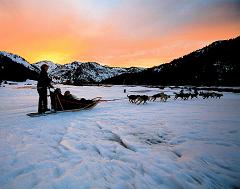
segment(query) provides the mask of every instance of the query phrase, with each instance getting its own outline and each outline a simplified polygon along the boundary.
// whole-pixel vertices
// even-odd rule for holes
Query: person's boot
[[[50,111],[50,109],[46,108],[43,110],[43,113],[47,112],[45,111]]]

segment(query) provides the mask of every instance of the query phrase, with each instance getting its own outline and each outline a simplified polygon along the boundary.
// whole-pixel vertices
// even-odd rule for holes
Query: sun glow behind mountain
[[[164,2],[157,0],[133,0],[129,1],[111,0],[78,0],[33,0],[1,0],[0,5],[0,20],[1,24],[0,35],[1,44],[0,49],[6,51],[18,54],[26,58],[31,63],[43,60],[50,60],[57,63],[68,63],[75,60],[82,61],[93,61],[112,66],[128,67],[133,66],[149,67],[161,64],[200,48],[216,40],[233,38],[239,35],[240,27],[239,1],[235,0],[189,1],[185,0],[181,1],[173,0]]]
[[[41,60],[50,60],[54,62],[65,62],[71,59],[71,56],[63,53],[61,52],[43,52],[42,54],[38,54],[35,56],[31,56],[35,58],[34,60],[33,58],[33,62]]]

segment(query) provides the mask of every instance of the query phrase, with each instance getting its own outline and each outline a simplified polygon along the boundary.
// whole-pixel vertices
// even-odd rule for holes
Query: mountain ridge
[[[47,60],[41,61],[31,64],[24,58],[16,54],[11,53],[4,51],[0,51],[0,80],[7,80],[20,81],[24,80],[29,79],[37,80],[38,74],[39,74],[41,65],[46,64],[50,66],[48,71],[54,82],[59,83],[79,85],[83,84],[96,83],[101,81],[110,77],[116,76],[123,73],[130,72],[138,72],[143,70],[145,68],[138,68],[134,67],[128,68],[113,67],[100,65],[99,63],[95,62],[85,62],[73,61],[73,62],[61,65]]]
[[[49,65],[49,73],[55,82],[60,83],[72,84],[77,85],[102,82],[101,81],[103,80],[123,73],[130,72],[138,72],[143,70],[143,68],[122,68],[105,66],[98,64],[100,63],[92,62],[80,62],[76,61],[62,65],[58,64],[55,64],[50,61],[41,61],[34,64],[32,64],[40,69],[41,64],[45,64]]]
[[[140,73],[128,74],[123,74],[103,81],[102,83],[111,84],[119,84],[126,83],[124,84],[149,85],[236,85],[240,86],[240,58],[239,54],[238,49],[240,49],[240,36],[235,38],[227,40],[222,40],[216,41],[202,48],[192,52],[179,58],[175,59],[168,63],[163,64],[147,69]]]
[[[37,68],[33,66],[22,57],[18,55],[4,51],[0,51],[0,80],[22,81],[24,81],[27,79],[31,79],[36,80],[38,77],[39,72],[38,68]]]

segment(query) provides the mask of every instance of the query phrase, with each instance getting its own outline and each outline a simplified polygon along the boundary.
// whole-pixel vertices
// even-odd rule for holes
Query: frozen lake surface
[[[171,95],[176,91],[168,88],[161,90],[157,88],[117,86],[108,87],[86,86],[80,87],[59,85],[63,92],[69,90],[78,97],[92,98],[100,96],[107,100],[118,99],[113,101],[100,102],[94,109],[75,112],[69,112],[33,118],[26,116],[26,114],[37,110],[38,95],[36,90],[19,83],[18,85],[8,85],[0,88],[0,189],[94,189],[147,189],[194,188],[235,189],[240,187],[240,94],[225,93],[221,99],[210,99],[174,100],[172,96],[167,102],[149,102],[144,105],[131,104],[126,97],[127,94],[142,94],[151,95],[163,91]],[[128,93],[122,93],[125,88]]]

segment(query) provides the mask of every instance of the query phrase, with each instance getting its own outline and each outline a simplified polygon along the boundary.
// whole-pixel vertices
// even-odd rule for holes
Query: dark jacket
[[[38,80],[37,87],[38,89],[50,87],[53,88],[53,86],[51,84],[51,80],[48,76],[47,72],[43,70],[40,72],[40,74]]]

